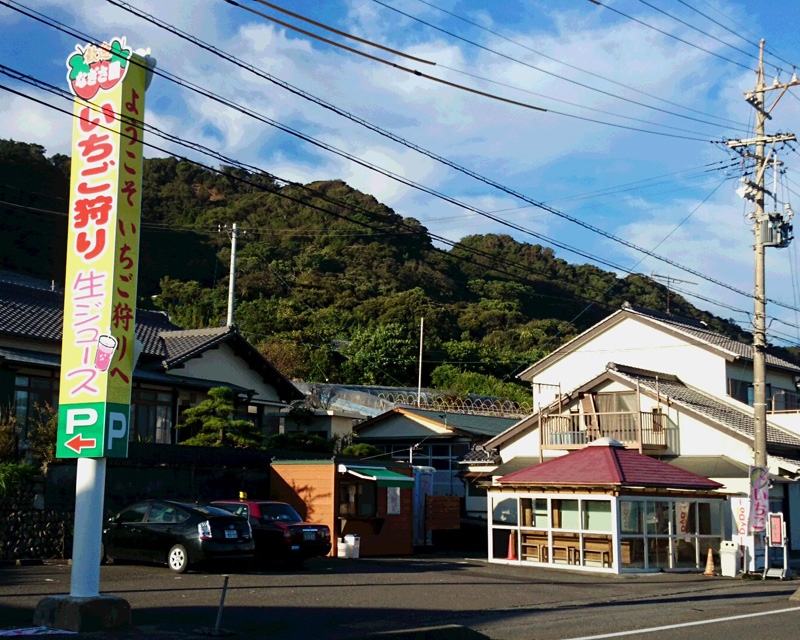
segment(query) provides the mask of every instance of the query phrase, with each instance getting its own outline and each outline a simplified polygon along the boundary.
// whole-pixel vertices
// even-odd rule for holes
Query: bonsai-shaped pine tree
[[[196,434],[182,443],[193,446],[209,446],[214,447],[229,446],[239,448],[261,448],[263,443],[263,437],[257,427],[245,420],[233,420],[234,402],[234,392],[225,386],[209,389],[209,398],[197,406],[188,409],[183,412],[184,422],[177,427],[182,428],[193,428],[197,430]]]

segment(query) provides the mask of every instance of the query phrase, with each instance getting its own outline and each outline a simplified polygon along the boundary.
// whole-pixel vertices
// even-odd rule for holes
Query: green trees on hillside
[[[305,381],[416,386],[420,317],[426,317],[422,383],[457,392],[512,396],[524,392],[512,375],[627,302],[663,311],[666,307],[666,288],[640,274],[622,278],[592,265],[571,264],[557,257],[551,248],[528,244],[502,234],[471,235],[461,239],[461,246],[444,251],[434,245],[424,226],[337,180],[317,182],[304,186],[277,186],[270,177],[222,167],[223,175],[171,158],[151,158],[143,163],[143,221],[142,234],[138,305],[163,309],[184,329],[219,325],[226,313],[230,244],[222,226],[239,223],[235,321],[245,336],[287,376]],[[0,205],[0,265],[63,283],[66,218]],[[0,200],[66,213],[69,159],[63,156],[46,157],[43,147],[0,139]],[[706,321],[711,328],[737,338],[746,338],[736,324],[699,311],[673,292],[669,307],[674,313]]]

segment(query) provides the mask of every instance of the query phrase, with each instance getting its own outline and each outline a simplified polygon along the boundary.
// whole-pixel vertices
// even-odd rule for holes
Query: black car
[[[164,500],[146,500],[130,506],[108,520],[103,530],[102,559],[166,563],[171,570],[182,574],[189,566],[206,560],[252,558],[255,547],[251,528],[246,518],[234,515],[229,511],[217,507],[196,505]]]
[[[212,505],[223,508],[237,515],[248,518],[252,528],[256,546],[256,559],[261,560],[274,560],[292,566],[302,565],[305,559],[327,555],[331,549],[331,538],[329,526],[305,522],[293,507],[285,502],[243,499],[237,500],[226,500],[212,501]]]

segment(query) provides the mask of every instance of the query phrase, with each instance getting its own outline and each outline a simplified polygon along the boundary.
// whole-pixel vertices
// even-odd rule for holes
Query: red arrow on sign
[[[80,454],[83,448],[94,448],[96,445],[96,439],[92,438],[82,439],[81,435],[79,434],[73,438],[65,443],[65,446]]]

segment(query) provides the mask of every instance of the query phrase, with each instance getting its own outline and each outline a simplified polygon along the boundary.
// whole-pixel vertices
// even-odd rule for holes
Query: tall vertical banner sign
[[[66,275],[60,385],[57,457],[127,457],[135,328],[142,180],[142,127],[146,75],[145,60],[126,46],[125,38],[115,38],[101,47],[90,44],[77,47],[67,60],[67,79],[75,97]]]
[[[750,506],[749,533],[764,532],[767,526],[767,516],[769,509],[769,473],[766,467],[751,466],[749,471],[750,477]]]

